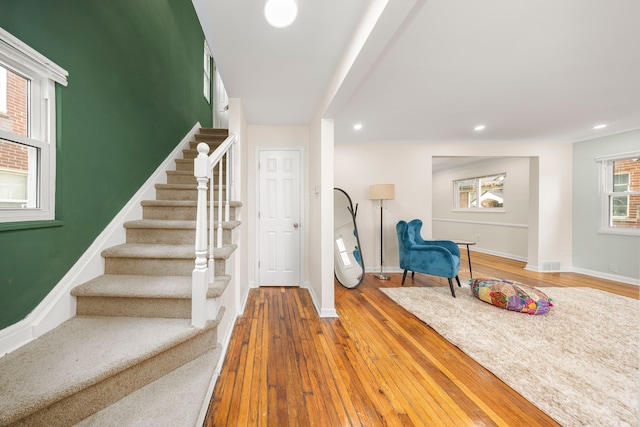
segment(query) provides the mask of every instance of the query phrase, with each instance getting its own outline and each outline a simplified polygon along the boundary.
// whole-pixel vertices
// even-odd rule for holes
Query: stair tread
[[[109,274],[100,276],[74,288],[71,292],[72,296],[81,297],[151,298],[179,298],[190,299],[192,295],[192,278],[188,276],[155,276],[133,275],[118,275]],[[232,276],[228,275],[215,276],[214,282],[210,286],[206,298],[215,298],[221,295]]]
[[[143,219],[141,220],[134,220],[128,221],[123,224],[124,228],[156,228],[161,229],[165,228],[178,229],[191,229],[195,230],[196,226],[196,220],[183,220],[151,219]]]
[[[150,258],[195,258],[194,245],[151,244],[137,243],[126,243],[110,247],[102,251],[102,256],[106,258],[111,257]]]
[[[197,185],[195,184],[155,184],[155,188],[158,189],[179,189],[179,190],[183,189],[196,191],[197,189]],[[213,188],[220,188],[221,186],[216,184]]]
[[[110,406],[78,423],[75,427],[89,427],[98,425],[102,427],[121,427],[151,425],[160,427],[165,426],[170,427],[195,426],[206,398],[211,380],[221,353],[219,346],[129,395]]]
[[[145,200],[141,202],[141,206],[167,207],[184,207],[197,206],[197,200],[165,200],[161,199],[159,200]],[[238,201],[230,201],[229,204],[230,207],[241,207],[242,203]],[[215,206],[218,204],[217,200],[213,202]]]
[[[184,170],[170,170],[165,172],[168,175],[187,175],[194,176],[195,179],[195,176],[193,172]]]
[[[102,256],[106,258],[111,257],[148,258],[156,259],[160,258],[171,259],[195,259],[195,254],[194,245],[190,244],[183,245],[161,244],[129,243],[125,243],[102,250]],[[229,244],[219,248],[214,248],[214,258],[225,259],[236,249],[236,244]]]
[[[149,219],[144,219],[140,220],[135,220],[124,222],[124,228],[134,228],[157,229],[191,229],[195,230],[196,226],[196,220],[183,220]],[[240,225],[240,221],[233,220],[231,221],[223,221],[221,226],[225,229],[233,229]]]
[[[3,396],[0,400],[0,425],[4,425],[35,412],[49,405],[127,369],[201,333],[217,326],[217,322],[209,322],[204,329],[193,328],[188,319],[113,317],[93,317],[75,316],[51,331],[0,359],[0,386]]]

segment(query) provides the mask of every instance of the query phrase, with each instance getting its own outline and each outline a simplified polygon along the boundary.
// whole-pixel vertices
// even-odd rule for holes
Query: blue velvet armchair
[[[396,226],[399,246],[399,260],[400,266],[404,271],[402,281],[403,286],[408,271],[412,271],[412,279],[415,272],[423,273],[447,278],[453,298],[456,295],[452,280],[454,277],[459,287],[460,285],[458,274],[460,266],[460,252],[458,247],[454,242],[446,240],[424,240],[421,236],[422,221],[417,218],[408,223],[404,221],[399,221]]]

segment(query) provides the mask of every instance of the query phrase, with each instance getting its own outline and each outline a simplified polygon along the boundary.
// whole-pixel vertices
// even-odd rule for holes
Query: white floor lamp
[[[389,275],[385,274],[383,270],[384,263],[383,256],[384,249],[383,242],[383,200],[394,200],[395,196],[395,184],[378,184],[374,185],[370,185],[369,192],[369,200],[380,200],[380,273],[373,275],[381,280],[389,280]]]

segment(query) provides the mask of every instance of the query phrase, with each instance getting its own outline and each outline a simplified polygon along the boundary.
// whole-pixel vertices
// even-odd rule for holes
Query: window
[[[640,152],[635,152],[604,157],[596,159],[600,164],[600,193],[601,207],[600,232],[623,234],[640,235]]]
[[[612,217],[616,220],[625,219],[629,217],[629,195],[617,196],[613,195],[612,198]],[[620,167],[620,162],[614,162],[613,193],[617,192],[628,193],[629,189],[630,175],[628,172],[619,173],[615,173],[615,169]]]
[[[211,62],[212,56],[208,44],[205,39],[204,43],[203,66],[204,69],[203,74],[203,93],[206,100],[210,103],[211,93]]]
[[[4,30],[0,28],[0,222],[12,222],[46,220],[52,220],[55,216],[55,134],[55,82],[67,86],[67,72]]]
[[[504,206],[504,183],[506,176],[506,172],[498,174],[480,177],[468,178],[454,181],[454,209],[459,210],[503,210]]]

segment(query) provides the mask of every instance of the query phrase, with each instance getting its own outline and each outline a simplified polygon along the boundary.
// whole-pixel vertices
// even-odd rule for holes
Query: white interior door
[[[301,216],[301,152],[297,150],[283,150],[261,151],[259,157],[259,187],[258,192],[259,204],[259,242],[258,274],[260,286],[299,286],[301,282],[301,235],[302,231]]]
[[[229,99],[223,82],[214,62],[214,77],[213,81],[214,93],[214,110],[213,112],[214,116],[213,120],[214,120],[213,126],[216,128],[221,128],[225,129],[228,128],[228,121]]]

